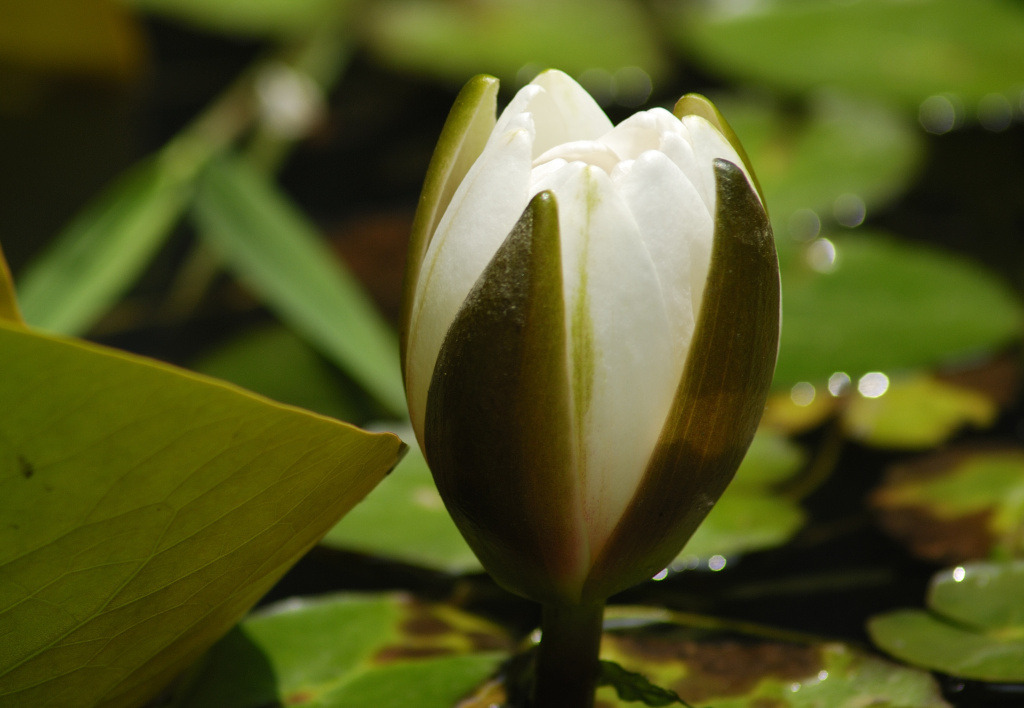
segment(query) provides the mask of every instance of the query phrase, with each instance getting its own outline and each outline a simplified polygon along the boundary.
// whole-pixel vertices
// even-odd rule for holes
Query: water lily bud
[[[449,116],[427,177],[413,229],[403,310],[402,362],[412,423],[442,497],[461,531],[488,571],[504,587],[546,604],[595,603],[658,572],[678,553],[733,477],[762,413],[777,354],[780,292],[774,241],[756,181],[734,134],[707,99],[688,95],[671,112],[658,108],[638,113],[614,127],[592,98],[566,74],[548,70],[520,91],[496,119],[497,80],[480,76],[465,87]]]

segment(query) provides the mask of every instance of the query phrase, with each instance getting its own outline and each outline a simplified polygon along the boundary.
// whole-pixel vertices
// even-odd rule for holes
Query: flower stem
[[[547,605],[543,607],[541,640],[537,655],[535,692],[533,708],[592,708],[599,671],[599,656],[604,604],[596,603],[588,605]]]

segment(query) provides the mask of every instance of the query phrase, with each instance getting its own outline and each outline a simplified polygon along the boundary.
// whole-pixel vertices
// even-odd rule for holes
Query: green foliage
[[[976,563],[944,571],[934,577],[927,599],[928,610],[899,610],[874,617],[867,626],[873,640],[885,651],[909,663],[960,677],[995,682],[1019,682],[1024,680],[1024,608],[1020,601],[1024,591],[1024,561],[998,564]]]
[[[823,383],[833,372],[845,372],[855,381],[866,372],[879,371],[891,373],[966,360],[1020,340],[1024,313],[1019,298],[984,269],[946,253],[861,229],[854,233],[829,238],[789,253],[782,263],[784,323],[774,386],[787,388],[800,381]],[[819,261],[818,247],[826,251],[824,262]]]
[[[519,71],[535,67],[534,74],[545,68],[556,67],[577,76],[590,69],[602,72],[605,90],[610,96],[615,89],[627,100],[634,83],[659,79],[667,70],[665,58],[653,38],[652,27],[629,0],[563,0],[554,3],[541,0],[493,0],[489,2],[418,2],[414,0],[388,0],[375,3],[365,19],[365,39],[370,49],[386,63],[420,73],[426,73],[461,84],[469,76],[484,72],[506,80],[529,81],[533,76],[519,77]],[[646,98],[641,87],[640,100]],[[596,88],[602,87],[600,76]]]
[[[910,546],[914,552],[927,558],[948,562],[982,559],[1007,559],[1020,557],[1024,549],[1020,531],[1024,526],[1024,451],[1016,446],[991,449],[954,448],[940,451],[892,468],[872,495],[872,504],[881,513],[884,526]]]
[[[20,279],[19,288],[22,311],[28,323],[43,329],[65,334],[82,334],[129,289],[174,227],[188,202],[197,155],[188,150],[170,149],[144,161],[125,174],[68,226],[55,243]]]
[[[414,198],[401,192],[421,176],[439,116],[432,93],[483,71],[499,75],[505,92],[546,66],[568,70],[615,112],[647,99],[670,107],[681,92],[708,89],[756,167],[782,256],[783,328],[775,400],[730,488],[661,581],[630,591],[666,622],[649,632],[640,619],[606,632],[602,653],[624,694],[602,687],[598,700],[616,706],[645,695],[650,706],[678,694],[695,706],[947,706],[928,674],[837,643],[781,640],[790,624],[830,634],[861,607],[860,594],[907,584],[900,557],[831,559],[829,542],[850,548],[850,527],[876,523],[904,546],[912,563],[965,564],[936,575],[924,608],[884,612],[867,623],[875,645],[906,664],[982,681],[1022,682],[1024,453],[1005,439],[1018,409],[1022,325],[1021,282],[1019,171],[998,175],[991,155],[1019,153],[1024,9],[1010,0],[803,0],[796,2],[649,3],[638,0],[251,0],[97,0],[40,4],[18,0],[0,23],[0,110],[5,152],[20,147],[19,111],[44,125],[58,93],[121,106],[124,97],[160,92],[162,108],[209,100],[209,68],[174,85],[165,79],[168,27],[228,52],[266,50],[193,121],[98,192],[56,236],[5,229],[2,239],[30,243],[36,259],[10,275],[0,263],[0,706],[64,704],[142,705],[176,677],[175,706],[486,706],[503,702],[503,665],[535,618],[513,599],[495,595],[445,509],[418,450],[401,462],[397,438],[364,433],[322,415],[406,431],[394,329],[290,195],[331,178],[294,179],[322,146],[349,151],[329,168],[368,190],[336,191],[338,212],[401,220]],[[322,536],[325,547],[362,554],[309,561],[331,587],[403,587],[407,594],[327,595],[245,613]],[[277,135],[267,113],[267,67],[310,86],[320,117],[299,161],[282,161],[296,136]],[[108,337],[194,361],[195,368],[314,414],[148,359],[43,333]],[[17,161],[3,176],[59,196],[66,173],[89,172],[86,145],[45,176]],[[701,632],[663,608],[681,605],[714,614],[768,617],[781,629],[690,616]],[[862,395],[855,384],[868,371],[889,376],[883,396]],[[329,93],[354,48],[360,60],[335,94]],[[729,559],[720,573],[689,570],[715,556]],[[430,587],[394,580],[428,569]],[[364,165],[353,144],[376,140]],[[849,386],[828,390],[834,372],[848,374]],[[884,607],[892,595],[870,594],[864,605]],[[147,69],[144,27],[156,38]],[[283,189],[272,174],[279,163],[289,169]],[[972,255],[940,249],[937,242],[962,244]],[[373,494],[336,523],[378,481]],[[499,626],[457,606],[486,612]]]
[[[658,688],[656,694],[665,698],[674,693],[694,708],[747,708],[766,704],[783,708],[811,708],[824,705],[833,708],[855,708],[866,705],[925,708],[945,707],[934,680],[926,672],[897,665],[838,642],[801,643],[764,640],[728,633],[726,628],[698,631],[686,626],[685,620],[666,617],[660,623],[646,626],[637,617],[637,627],[606,632],[602,646],[602,659],[618,664],[623,672],[638,672]],[[601,688],[597,697],[617,707],[635,706],[624,699],[616,700],[611,688]],[[621,623],[629,617],[628,607],[615,613]],[[671,703],[648,703],[648,705],[667,705]]]
[[[232,269],[254,288],[280,317],[321,349],[378,399],[391,415],[400,415],[405,410],[405,398],[398,365],[398,339],[356,281],[345,271],[300,212],[260,174],[242,161],[225,158],[210,162],[197,187],[195,207],[199,230]]]
[[[712,9],[683,10],[676,15],[674,31],[682,48],[708,67],[745,82],[770,85],[798,95],[829,87],[894,103],[913,110],[930,95],[949,94],[975,108],[982,98],[992,93],[1009,95],[1019,90],[1024,68],[1024,56],[1019,50],[1019,41],[1024,29],[1024,12],[1019,4],[1002,0],[978,0],[968,5],[957,0],[927,0],[911,3],[894,0],[864,0],[853,3],[837,0],[806,0],[786,3],[761,3],[760,11],[733,13]]]
[[[427,708],[451,708],[494,670],[509,642],[501,629],[478,618],[442,605],[422,604],[405,597],[380,595],[376,596],[330,596],[312,600],[297,599],[267,608],[244,621],[212,649],[197,676],[179,692],[175,705],[193,708],[256,708],[267,705],[296,703],[325,708],[379,708],[383,706],[413,706]]]
[[[279,405],[218,382],[147,360],[79,342],[56,339],[4,323],[0,327],[0,399],[8,403],[0,408],[0,495],[4,510],[0,536],[0,617],[4,639],[0,662],[0,700],[4,705],[89,704],[138,705],[149,699],[235,623],[330,527],[398,462],[402,445],[394,436],[372,436],[340,423]]]
[[[805,103],[788,106],[772,95],[724,94],[715,101],[741,139],[762,184],[780,248],[791,247],[791,237],[806,238],[812,233],[814,216],[826,227],[840,223],[854,225],[901,196],[919,173],[925,150],[921,133],[897,111],[831,91],[811,94]]]

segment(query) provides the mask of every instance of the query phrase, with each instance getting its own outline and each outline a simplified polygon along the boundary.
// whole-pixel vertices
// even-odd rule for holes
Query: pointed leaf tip
[[[426,402],[425,453],[443,499],[466,540],[494,578],[509,590],[539,601],[576,599],[581,583],[578,495],[572,450],[564,299],[557,203],[552,193],[543,192],[534,197],[473,288],[451,326],[441,349]]]
[[[751,162],[739,138],[731,126],[712,101],[700,94],[691,93],[683,96],[676,103],[673,109],[673,114],[681,120],[688,115],[694,115],[705,119],[725,137],[742,161],[744,167],[753,181],[753,185],[762,204],[766,204],[763,192]]]
[[[490,75],[478,75],[469,81],[459,93],[443,127],[428,168],[411,230],[402,300],[400,350],[403,369],[406,356],[407,336],[413,309],[413,296],[421,265],[434,232],[456,190],[483,149],[496,122],[499,81]]]

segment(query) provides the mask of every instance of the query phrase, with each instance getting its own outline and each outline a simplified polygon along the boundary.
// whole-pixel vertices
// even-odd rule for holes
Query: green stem
[[[604,606],[602,602],[590,605],[547,605],[543,607],[541,640],[537,655],[536,684],[533,708],[592,708],[599,672],[599,654]]]

